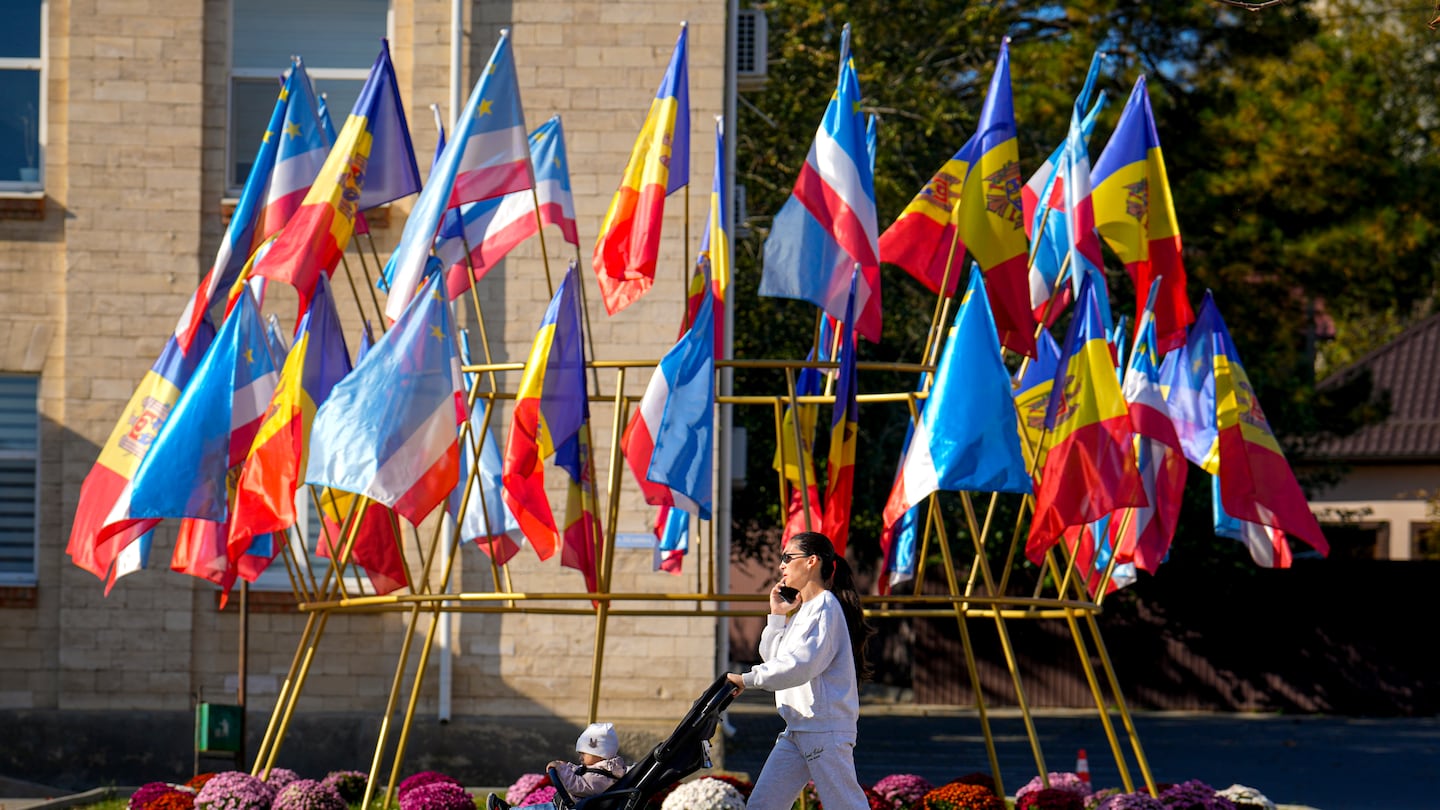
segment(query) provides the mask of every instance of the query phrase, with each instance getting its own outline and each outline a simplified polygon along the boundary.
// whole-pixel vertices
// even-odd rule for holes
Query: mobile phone
[[[798,589],[784,585],[783,584],[779,589],[779,597],[785,602],[789,603],[795,601],[799,594]]]

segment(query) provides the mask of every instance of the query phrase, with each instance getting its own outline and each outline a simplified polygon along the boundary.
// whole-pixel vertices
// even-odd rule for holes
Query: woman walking
[[[780,578],[770,592],[770,613],[758,647],[763,662],[742,675],[731,672],[728,677],[739,689],[758,688],[775,692],[777,708],[786,723],[762,769],[747,804],[748,810],[788,810],[808,781],[814,781],[819,800],[826,810],[866,810],[870,807],[856,776],[853,753],[857,735],[858,682],[869,675],[864,644],[873,631],[864,619],[850,568],[825,535],[813,531],[793,535],[781,555]]]

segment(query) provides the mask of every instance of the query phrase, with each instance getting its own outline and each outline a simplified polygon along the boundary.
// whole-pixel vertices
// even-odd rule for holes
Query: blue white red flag
[[[392,320],[398,318],[422,283],[427,261],[447,209],[533,187],[522,104],[508,33],[504,29],[438,161],[406,221],[402,235],[382,274],[391,282],[384,314]]]
[[[655,436],[654,450],[647,473],[647,480],[670,488],[674,505],[708,521],[711,517],[714,428],[714,299],[706,296],[689,331],[661,360],[655,374],[665,376],[669,391]]]
[[[392,329],[385,333],[350,374],[332,388],[329,397],[315,414],[305,482],[369,497],[418,525],[457,485],[459,465],[458,427],[465,419],[464,395],[449,308],[436,276],[415,298]]]
[[[446,294],[452,299],[466,292],[474,279],[478,280],[518,245],[538,233],[544,223],[559,227],[565,241],[578,247],[579,243],[563,133],[560,116],[555,116],[530,134],[530,153],[535,172],[534,194],[527,190],[509,193],[502,197],[462,205],[458,210],[452,209],[439,229],[434,250],[446,269]],[[465,258],[468,245],[469,261]]]
[[[862,273],[856,292],[856,331],[868,340],[878,342],[881,335],[881,299],[877,219],[873,175],[867,144],[865,119],[860,110],[862,96],[853,58],[844,58],[835,94],[828,106],[789,200],[775,217],[765,245],[760,295],[808,300],[837,319],[844,319],[853,267],[858,263]]]

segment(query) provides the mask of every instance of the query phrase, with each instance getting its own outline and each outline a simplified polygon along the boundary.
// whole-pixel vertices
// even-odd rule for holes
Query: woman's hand
[[[733,694],[737,696],[742,693],[745,688],[743,677],[737,673],[727,673],[727,679],[732,685],[736,687]]]
[[[777,582],[772,588],[769,594],[770,613],[777,615],[787,615],[802,604],[803,598],[797,593],[793,601],[786,601],[781,594],[781,590],[784,586],[783,582]]]

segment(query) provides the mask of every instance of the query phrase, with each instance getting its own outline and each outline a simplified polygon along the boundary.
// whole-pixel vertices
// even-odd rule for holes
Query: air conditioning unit
[[[738,11],[736,22],[736,48],[735,57],[737,89],[741,91],[762,89],[766,81],[767,71],[767,22],[763,11],[758,9],[743,9]]]

